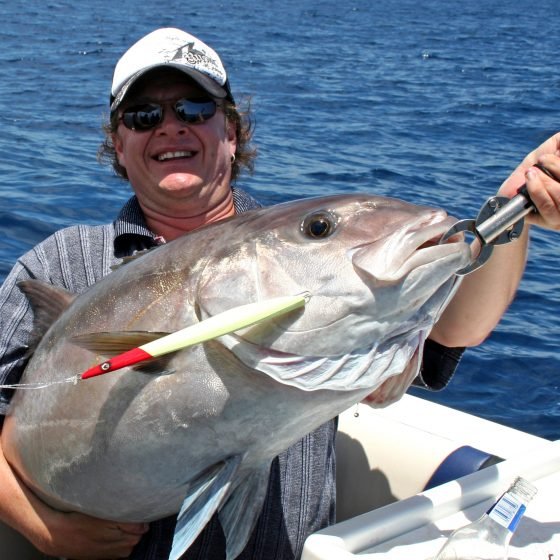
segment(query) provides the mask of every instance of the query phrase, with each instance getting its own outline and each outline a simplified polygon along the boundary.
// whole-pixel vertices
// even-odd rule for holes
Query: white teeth
[[[177,151],[173,152],[169,152],[163,153],[157,156],[158,161],[165,161],[170,159],[179,158],[190,157],[193,155],[192,152],[188,151]]]

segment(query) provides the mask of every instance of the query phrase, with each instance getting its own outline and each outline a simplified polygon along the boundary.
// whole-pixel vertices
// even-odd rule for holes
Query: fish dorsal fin
[[[260,515],[267,491],[270,474],[270,462],[261,468],[252,471],[242,483],[238,485],[218,514],[226,539],[226,560],[233,560],[239,556],[248,542]]]
[[[236,475],[241,461],[241,456],[233,456],[209,468],[196,480],[192,484],[184,501],[178,516],[169,560],[179,560],[184,553],[191,545],[210,520],[214,513],[219,510],[230,490],[232,481]]]
[[[73,336],[71,340],[75,344],[92,352],[109,356],[114,356],[143,345],[170,334],[166,332],[130,331],[117,331],[113,332],[105,332],[87,333],[80,335]]]
[[[77,296],[64,289],[36,279],[30,279],[16,283],[18,288],[25,294],[29,301],[34,314],[32,335],[31,339],[30,348],[34,348],[49,328],[71,304]]]
[[[144,249],[136,252],[132,255],[123,257],[119,263],[110,267],[111,270],[114,271],[131,262],[134,261],[150,252],[158,248],[158,246],[150,248]]]

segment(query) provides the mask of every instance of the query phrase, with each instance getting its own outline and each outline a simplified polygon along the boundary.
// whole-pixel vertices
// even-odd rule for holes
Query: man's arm
[[[556,178],[560,178],[560,132],[549,139],[526,157],[499,189],[498,194],[511,198],[516,195],[519,187],[526,183],[530,195],[539,212],[526,217],[526,226],[522,235],[517,241],[501,246],[496,246],[489,261],[476,271],[464,277],[462,283],[454,297],[431,332],[430,338],[448,347],[473,346],[480,344],[495,327],[513,299],[524,271],[527,256],[529,224],[556,230],[560,230],[560,183],[533,166],[538,162],[545,166]]]
[[[41,501],[26,487],[9,466],[0,447],[0,520],[25,536],[39,551],[50,556],[72,558],[78,560],[95,560],[128,557],[142,535],[148,529],[144,523],[118,523],[98,519],[77,513],[65,513],[52,509]]]

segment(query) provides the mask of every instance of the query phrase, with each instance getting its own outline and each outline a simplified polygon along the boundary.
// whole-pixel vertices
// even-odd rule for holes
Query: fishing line
[[[71,377],[60,380],[47,382],[21,383],[10,384],[0,385],[0,389],[16,389],[31,390],[47,388],[51,386],[68,383],[76,384],[79,380],[79,376],[76,375]]]

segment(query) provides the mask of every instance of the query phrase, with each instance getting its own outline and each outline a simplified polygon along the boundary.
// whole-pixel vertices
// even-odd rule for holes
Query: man
[[[126,204],[114,223],[95,227],[75,227],[60,231],[21,258],[0,290],[0,383],[17,382],[25,366],[26,348],[31,336],[32,314],[15,282],[33,276],[79,293],[111,271],[110,267],[126,255],[172,240],[183,233],[257,206],[258,202],[232,184],[243,166],[250,167],[254,155],[249,146],[250,127],[235,105],[226,73],[217,54],[197,38],[175,29],[156,30],[131,47],[116,66],[111,94],[111,116],[103,154],[111,159],[115,170],[129,181],[136,195]],[[334,521],[334,439],[336,427],[334,419],[300,441],[274,460],[266,501],[249,543],[240,558],[274,560],[298,558],[307,535]],[[174,517],[149,524],[107,522],[80,514],[57,512],[35,498],[0,455],[0,519],[17,529],[46,554],[76,559],[130,558],[148,560],[167,558],[174,529]],[[435,327],[426,350],[420,382],[429,387],[443,387],[449,381],[464,346],[480,343],[496,324],[514,295],[524,267],[527,235],[519,243],[497,248],[489,264],[466,278],[450,306]],[[539,207],[541,226],[558,227],[560,215],[556,201],[560,199],[560,185],[536,170],[527,172],[528,187]],[[224,536],[215,517],[186,554],[185,558],[224,559]],[[522,181],[518,176],[536,162],[536,154],[530,156],[501,190],[510,197]],[[556,177],[560,177],[560,157],[549,155],[542,161]],[[2,395],[5,413],[10,396],[6,391]],[[372,394],[372,400],[379,399],[382,392]]]

